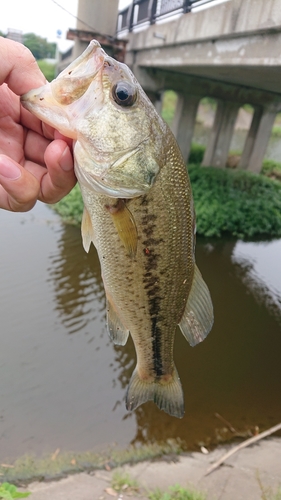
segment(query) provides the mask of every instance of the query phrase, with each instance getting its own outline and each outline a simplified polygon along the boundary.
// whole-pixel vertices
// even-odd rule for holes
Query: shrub
[[[48,81],[52,81],[55,77],[55,64],[50,63],[44,60],[38,60],[37,62],[40,69]]]
[[[191,164],[199,164],[202,162],[204,155],[206,147],[203,145],[196,143],[193,142],[191,146],[190,154],[189,156],[188,163]]]
[[[226,233],[242,238],[251,238],[255,236],[281,236],[281,184],[263,176],[240,170],[233,171],[209,167],[201,167],[197,165],[190,165],[189,172],[193,191],[197,221],[197,233],[206,236],[220,236]]]
[[[54,210],[62,217],[64,221],[68,223],[77,225],[81,223],[83,211],[83,202],[81,192],[78,183],[69,194],[53,206]]]

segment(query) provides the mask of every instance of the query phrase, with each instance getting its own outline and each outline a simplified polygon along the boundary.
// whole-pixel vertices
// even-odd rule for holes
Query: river
[[[185,393],[185,418],[179,420],[159,411],[153,403],[146,403],[131,414],[126,411],[124,403],[126,388],[135,363],[134,347],[130,339],[125,347],[115,347],[108,338],[105,326],[105,300],[98,259],[94,247],[87,256],[82,247],[79,228],[63,224],[58,216],[46,205],[39,203],[32,211],[25,214],[16,214],[0,211],[1,246],[0,251],[0,310],[1,314],[0,375],[0,462],[13,459],[27,453],[41,454],[59,449],[67,451],[83,451],[117,443],[120,447],[180,437],[187,449],[198,449],[202,444],[208,446],[229,437],[224,424],[215,414],[219,413],[241,433],[258,428],[263,429],[280,422],[281,350],[280,308],[281,288],[281,240],[250,243],[229,239],[214,241],[198,240],[196,253],[198,265],[210,289],[215,308],[215,323],[209,337],[201,344],[192,349],[178,330],[176,337],[175,348],[175,360]]]

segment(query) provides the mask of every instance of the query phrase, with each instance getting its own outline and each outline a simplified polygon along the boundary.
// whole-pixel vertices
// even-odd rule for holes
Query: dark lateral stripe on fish
[[[158,325],[161,300],[160,292],[160,288],[157,282],[157,276],[154,275],[158,265],[159,254],[154,251],[155,247],[164,240],[152,237],[156,228],[157,215],[151,214],[148,214],[146,210],[142,218],[143,231],[147,238],[147,239],[143,241],[144,253],[146,257],[145,270],[146,271],[143,277],[144,288],[145,288],[148,298],[151,321],[152,350],[153,368],[156,378],[161,377],[164,373],[161,353],[162,341],[161,331]]]
[[[162,340],[161,331],[157,324],[158,318],[157,316],[152,318],[152,340],[153,340],[152,344],[153,366],[156,378],[160,377],[164,374],[163,370],[163,366],[161,354]],[[159,309],[159,297],[155,297],[154,299],[150,301],[150,311],[151,315],[154,310]]]
[[[147,264],[146,268],[147,270],[143,278],[144,286],[146,293],[148,297],[149,308],[149,312],[151,319],[152,352],[154,371],[157,378],[163,375],[163,366],[161,356],[161,352],[162,338],[161,331],[158,325],[159,320],[163,318],[160,315],[160,306],[162,298],[160,294],[160,288],[156,278],[151,271],[151,264],[154,270],[157,266],[157,262],[158,254],[154,254],[153,262],[151,262],[151,255],[152,254],[148,255]]]

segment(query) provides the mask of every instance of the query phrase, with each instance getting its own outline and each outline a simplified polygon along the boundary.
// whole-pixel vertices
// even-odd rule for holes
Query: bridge
[[[117,38],[128,40],[125,61],[131,68],[147,93],[158,109],[161,110],[161,95],[166,90],[174,90],[178,95],[176,111],[172,128],[182,151],[184,158],[188,159],[193,136],[198,106],[201,99],[206,96],[217,99],[216,115],[202,164],[225,167],[239,107],[250,103],[254,109],[253,116],[239,164],[240,168],[246,169],[256,172],[260,171],[272,128],[276,115],[281,109],[281,0],[177,0],[133,0],[130,6],[119,13]]]

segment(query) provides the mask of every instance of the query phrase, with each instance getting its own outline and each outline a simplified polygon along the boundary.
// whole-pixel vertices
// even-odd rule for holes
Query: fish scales
[[[191,189],[186,167],[174,137],[168,127],[159,116],[128,68],[107,55],[94,40],[82,55],[60,74],[53,82],[22,96],[22,104],[37,116],[74,140],[75,171],[80,185],[85,207],[82,224],[83,245],[87,252],[92,241],[98,252],[107,300],[107,322],[109,335],[115,344],[124,346],[130,333],[137,353],[137,364],[128,387],[126,398],[127,409],[132,410],[149,400],[155,401],[159,408],[174,416],[182,417],[184,413],[184,401],[182,388],[173,359],[174,338],[177,324],[191,345],[195,345],[206,337],[213,323],[213,311],[209,291],[195,263],[195,219]]]
[[[173,337],[176,326],[180,321],[185,307],[187,294],[192,280],[194,266],[193,247],[192,206],[190,202],[191,191],[186,173],[177,162],[173,154],[174,140],[171,135],[167,156],[167,165],[161,169],[157,183],[147,195],[127,201],[127,205],[134,218],[138,231],[138,246],[136,256],[128,260],[127,253],[105,208],[111,200],[101,196],[93,198],[92,193],[81,187],[95,228],[98,252],[102,267],[103,278],[107,295],[111,297],[124,324],[131,333],[134,343],[138,345],[138,368],[149,378],[153,379],[160,376],[173,373]],[[171,202],[171,194],[175,190],[179,203]]]

